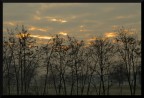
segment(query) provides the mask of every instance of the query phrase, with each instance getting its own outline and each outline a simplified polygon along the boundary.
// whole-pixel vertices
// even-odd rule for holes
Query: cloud
[[[132,29],[128,30],[130,29],[126,29],[123,31],[129,35],[133,35],[136,34],[136,29],[132,28],[134,29]]]
[[[4,3],[3,8],[3,18],[4,24],[3,28],[7,28],[7,26],[10,26],[15,27],[13,26],[24,24],[22,25],[28,26],[28,28],[32,34],[38,35],[45,36],[49,33],[54,34],[60,33],[62,30],[65,34],[67,31],[69,35],[75,37],[79,39],[83,39],[85,40],[91,37],[99,35],[104,35],[104,32],[111,31],[113,25],[118,26],[122,26],[128,24],[132,24],[134,23],[136,28],[141,31],[141,4],[132,4],[107,3],[12,3],[14,4],[8,3]],[[20,22],[17,21],[22,21]]]
[[[54,37],[50,36],[46,36],[36,35],[29,35],[32,37],[40,39],[52,39]]]
[[[54,37],[46,36],[40,36],[37,38],[44,39],[52,39]]]
[[[66,35],[68,34],[65,32],[59,32],[59,34],[67,36]]]
[[[33,26],[31,26],[27,29],[30,31],[38,31],[47,32],[49,30],[46,28],[41,28]]]
[[[13,26],[15,26],[15,23],[9,22],[6,24]]]
[[[80,32],[92,32],[94,30],[92,30],[80,29]]]
[[[49,20],[53,22],[58,22],[63,23],[67,22],[67,21],[63,19],[53,18]]]
[[[104,37],[113,38],[117,36],[116,32],[105,32]]]
[[[130,18],[134,18],[138,15],[133,14],[131,15],[121,15],[116,17],[115,19],[126,19]]]
[[[15,26],[19,24],[22,24],[24,22],[20,21],[4,21],[3,25],[4,23],[4,27],[5,25],[10,26]]]
[[[97,37],[93,37],[91,38],[87,38],[85,41],[85,47],[87,47],[91,46],[93,41],[97,40]]]
[[[47,4],[43,3],[40,3],[40,10],[47,10],[56,9],[68,7],[77,6],[82,5],[79,3],[51,3]]]

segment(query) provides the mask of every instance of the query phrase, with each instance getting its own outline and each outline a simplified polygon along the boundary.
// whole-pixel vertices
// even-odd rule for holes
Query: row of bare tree
[[[106,38],[98,38],[91,42],[87,48],[85,42],[77,40],[73,37],[67,36],[67,38],[64,38],[59,35],[54,36],[52,39],[48,40],[47,44],[38,45],[36,39],[32,38],[23,25],[20,31],[18,27],[14,30],[7,29],[9,36],[3,40],[3,89],[4,95],[9,95],[13,94],[22,95],[30,95],[28,94],[38,95],[92,95],[90,94],[97,95],[108,95],[112,94],[115,88],[120,91],[117,94],[123,95],[123,87],[125,86],[129,88],[129,94],[133,95],[137,94],[137,91],[141,85],[140,80],[141,82],[141,41],[137,39],[133,36],[129,34],[124,27],[117,29],[117,34],[116,38],[112,39]]]

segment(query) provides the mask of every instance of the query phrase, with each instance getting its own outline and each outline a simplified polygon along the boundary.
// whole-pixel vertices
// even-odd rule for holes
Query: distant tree
[[[110,77],[115,80],[118,81],[119,85],[124,82],[126,78],[126,73],[127,75],[126,70],[123,66],[123,64],[121,64],[116,66],[115,66],[113,71]]]
[[[120,91],[122,95],[122,86],[124,85],[122,85],[125,80],[126,82],[127,76],[126,78],[127,72],[123,64],[121,63],[122,64],[118,64],[120,63],[116,64],[116,67],[115,65],[112,71],[109,75],[112,81],[118,82],[119,86],[121,88]]]

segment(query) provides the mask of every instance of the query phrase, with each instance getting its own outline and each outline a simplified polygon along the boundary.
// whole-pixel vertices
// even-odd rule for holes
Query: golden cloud
[[[49,36],[45,36],[37,35],[31,35],[29,36],[41,39],[52,39],[54,37]]]
[[[47,29],[41,28],[37,30],[44,32],[47,32]]]
[[[118,35],[114,32],[106,32],[104,35],[105,37],[112,38],[117,36]]]
[[[65,32],[59,32],[59,34],[67,36],[66,35],[68,34]]]
[[[27,37],[28,35],[28,33],[23,34],[25,33],[23,33],[19,33],[21,34],[17,34],[16,37],[21,39]]]
[[[59,19],[54,18],[50,19],[50,21],[63,23],[67,22],[67,21],[63,19]]]
[[[39,30],[37,31],[47,32],[49,30],[45,28],[40,28],[32,26],[31,27],[30,26],[28,30],[32,31]]]
[[[136,15],[133,14],[133,15],[121,16],[117,16],[116,19],[121,19],[132,18],[136,16]]]
[[[89,39],[88,40],[87,38],[86,43],[84,47],[86,48],[92,45],[92,42],[96,40],[98,38],[94,37]]]
[[[35,27],[30,27],[28,30],[32,31],[38,29]]]
[[[81,29],[80,32],[90,32],[94,30],[91,30]]]
[[[23,24],[23,21],[6,21],[2,24],[6,25],[15,26],[18,24]]]
[[[46,16],[47,17],[43,17],[45,18],[49,20],[49,21],[56,22],[64,23],[69,22],[67,20],[60,18],[58,18]]]
[[[52,39],[54,37],[46,36],[40,36],[37,38],[44,39]]]
[[[50,20],[52,21],[58,21],[58,20],[54,18],[52,19]]]
[[[11,22],[9,22],[9,26],[10,25],[14,26],[15,24]]]
[[[41,35],[29,35],[32,37],[39,37]]]
[[[65,20],[61,20],[62,23],[68,22]]]
[[[17,25],[13,22],[4,22],[4,24],[13,26]]]

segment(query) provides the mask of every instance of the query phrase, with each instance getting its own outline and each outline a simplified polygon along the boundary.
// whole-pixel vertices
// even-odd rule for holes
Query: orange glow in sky
[[[105,35],[105,37],[112,38],[117,36],[118,35],[114,32],[107,32],[103,35]]]

